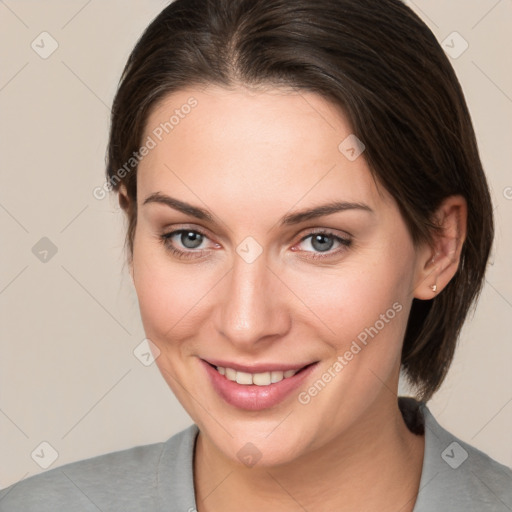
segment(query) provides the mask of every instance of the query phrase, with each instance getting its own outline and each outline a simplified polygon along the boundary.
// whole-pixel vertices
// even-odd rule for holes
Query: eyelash
[[[160,241],[169,252],[180,259],[189,259],[200,258],[208,250],[194,250],[192,249],[184,251],[176,248],[171,242],[172,237],[178,234],[191,232],[203,236],[205,239],[209,237],[201,231],[194,229],[181,229],[165,233],[159,236]],[[323,235],[332,238],[342,246],[333,251],[319,252],[313,252],[313,256],[308,256],[307,258],[315,260],[329,258],[331,258],[348,249],[352,244],[352,240],[349,238],[344,238],[334,234],[333,232],[324,229],[315,230],[302,237],[298,243],[300,243],[309,238],[316,235]],[[309,253],[312,251],[303,251]]]

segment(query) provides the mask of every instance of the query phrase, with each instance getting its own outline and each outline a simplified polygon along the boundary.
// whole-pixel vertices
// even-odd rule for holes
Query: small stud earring
[[[430,286],[433,292],[435,293],[437,290],[437,285],[435,284]]]

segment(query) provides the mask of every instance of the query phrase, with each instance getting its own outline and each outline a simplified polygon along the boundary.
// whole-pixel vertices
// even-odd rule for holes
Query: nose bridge
[[[283,334],[287,328],[286,311],[283,304],[282,290],[276,284],[276,278],[269,267],[266,259],[263,254],[250,263],[237,254],[235,257],[232,270],[227,281],[224,298],[221,302],[221,309],[219,331],[234,344],[241,345],[248,347],[256,343],[264,337]]]

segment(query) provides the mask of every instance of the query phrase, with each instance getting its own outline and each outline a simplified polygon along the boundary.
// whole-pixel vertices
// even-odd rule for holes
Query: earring
[[[437,291],[437,285],[435,284],[433,285],[430,286],[430,287],[434,293]]]

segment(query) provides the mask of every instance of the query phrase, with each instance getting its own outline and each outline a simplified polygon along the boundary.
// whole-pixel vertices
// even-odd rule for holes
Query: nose
[[[235,346],[246,351],[259,351],[264,343],[271,343],[284,336],[290,328],[291,324],[290,312],[287,306],[287,296],[290,292],[270,267],[264,253],[252,263],[248,263],[236,255],[232,270],[225,278],[224,285],[220,290],[222,297],[218,302],[217,321],[217,331]]]

